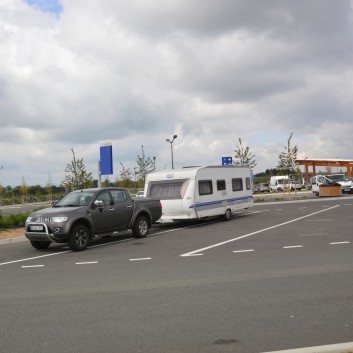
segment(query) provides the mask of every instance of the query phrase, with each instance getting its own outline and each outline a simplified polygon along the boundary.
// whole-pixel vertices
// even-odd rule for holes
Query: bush
[[[27,213],[8,214],[4,214],[0,213],[0,228],[2,228],[21,227],[25,225],[25,222],[30,213],[31,212],[25,212]]]

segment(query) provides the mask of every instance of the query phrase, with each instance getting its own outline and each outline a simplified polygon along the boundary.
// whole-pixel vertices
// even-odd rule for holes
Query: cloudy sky
[[[162,0],[0,0],[0,169],[0,185],[20,186],[23,176],[28,185],[45,185],[49,177],[56,186],[63,180],[65,167],[72,159],[71,148],[96,178],[100,144],[110,141],[113,147],[114,175],[108,178],[115,180],[121,169],[120,164],[133,169],[143,144],[146,156],[156,157],[156,169],[171,168],[170,144],[165,139],[178,135],[173,144],[175,168],[190,165],[220,165],[222,156],[232,156],[240,138],[255,156],[257,173],[277,166],[278,158],[293,131],[292,145],[298,145],[300,158],[353,158],[353,21],[352,2],[348,0]]]

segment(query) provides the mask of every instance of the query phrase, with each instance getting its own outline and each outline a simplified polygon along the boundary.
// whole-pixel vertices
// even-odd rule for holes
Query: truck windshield
[[[84,206],[89,204],[94,194],[94,191],[81,191],[79,192],[72,192],[68,194],[65,196],[54,205],[54,207],[75,207]]]

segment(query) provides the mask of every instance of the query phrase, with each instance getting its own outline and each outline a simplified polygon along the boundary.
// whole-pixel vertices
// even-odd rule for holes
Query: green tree
[[[279,170],[286,174],[296,173],[297,168],[296,166],[296,162],[298,150],[298,146],[296,145],[292,147],[291,146],[291,141],[293,134],[291,132],[290,136],[287,141],[287,146],[284,146],[284,151],[280,153],[279,158],[279,162],[277,168]]]
[[[93,181],[92,173],[86,171],[86,168],[82,158],[80,159],[76,159],[75,153],[73,149],[71,149],[73,156],[71,163],[67,164],[66,170],[66,177],[62,184],[69,184],[71,189],[72,190],[76,190],[84,188],[92,187]]]
[[[254,155],[250,152],[249,147],[244,147],[242,144],[241,138],[239,138],[239,144],[234,151],[233,164],[237,166],[245,165],[249,166],[252,171],[257,164],[254,159],[255,155]]]
[[[143,145],[141,146],[142,150],[142,156],[139,156],[138,154],[137,166],[138,164],[137,170],[137,174],[140,180],[142,180],[144,184],[145,183],[146,175],[154,171],[154,161],[149,157],[146,158]]]
[[[125,168],[125,166],[120,161],[120,164],[122,168],[120,172],[119,178],[121,181],[120,185],[123,187],[127,188],[131,185],[132,179],[132,174],[133,174],[130,168]]]

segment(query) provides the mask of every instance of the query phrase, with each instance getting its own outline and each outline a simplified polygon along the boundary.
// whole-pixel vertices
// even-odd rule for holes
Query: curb
[[[6,244],[14,243],[19,242],[25,241],[29,240],[25,237],[20,237],[16,238],[12,238],[0,240],[0,246]]]
[[[303,348],[286,350],[267,352],[262,352],[265,353],[352,353],[353,351],[353,342],[350,342],[346,343],[337,344],[321,346]]]

